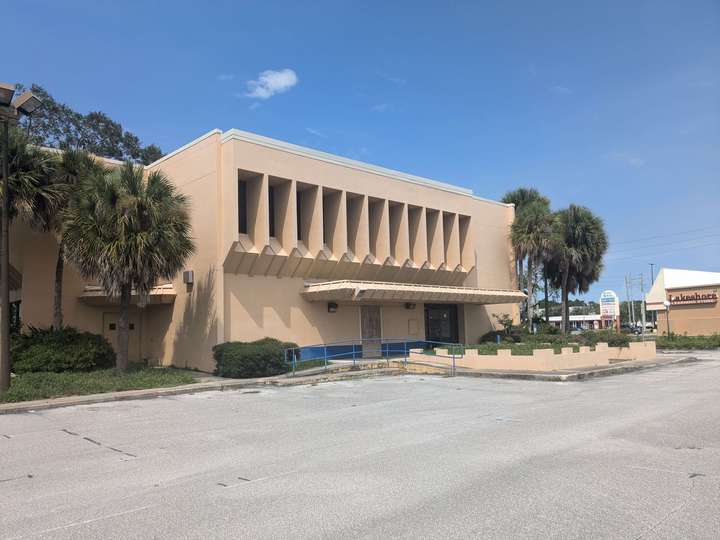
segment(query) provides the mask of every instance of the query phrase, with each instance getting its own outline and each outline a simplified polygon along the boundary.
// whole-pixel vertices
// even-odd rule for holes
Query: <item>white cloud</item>
[[[383,112],[387,111],[390,107],[387,103],[382,103],[380,104],[376,104],[371,107],[371,111],[378,112]]]
[[[227,73],[223,73],[225,74],[220,74],[217,76],[217,80],[220,81],[229,81],[234,79],[235,75],[233,74]]]
[[[572,90],[570,88],[560,85],[556,85],[551,88],[551,91],[557,94],[567,95],[572,94]]]
[[[318,137],[323,138],[327,138],[327,135],[318,130],[312,128],[306,127],[305,130],[309,133]]]
[[[254,102],[249,105],[248,109],[252,111],[255,110],[259,109],[261,107],[261,103],[257,102]]]
[[[298,83],[298,78],[295,72],[291,69],[286,68],[278,71],[269,70],[264,71],[259,74],[257,80],[253,80],[247,81],[248,92],[244,95],[247,97],[261,99],[268,99],[274,95],[288,91]]]
[[[399,86],[405,85],[407,83],[407,79],[400,77],[389,76],[387,77],[386,77],[388,81],[393,83]]]
[[[613,159],[624,163],[633,167],[639,168],[645,165],[645,160],[637,156],[630,155],[626,153],[622,152],[614,152],[608,156]]]

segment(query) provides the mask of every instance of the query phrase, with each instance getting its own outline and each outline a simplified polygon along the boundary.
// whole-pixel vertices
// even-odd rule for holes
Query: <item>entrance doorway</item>
[[[381,310],[380,306],[367,305],[362,305],[360,308],[362,351],[363,358],[378,358],[382,356],[382,323]]]
[[[426,340],[444,343],[458,343],[458,314],[457,305],[453,304],[425,304],[425,330]]]
[[[128,356],[130,362],[140,362],[140,356],[138,318],[136,313],[129,313],[129,343]],[[118,328],[119,313],[103,313],[103,319],[104,329],[103,334],[117,353],[118,348]]]

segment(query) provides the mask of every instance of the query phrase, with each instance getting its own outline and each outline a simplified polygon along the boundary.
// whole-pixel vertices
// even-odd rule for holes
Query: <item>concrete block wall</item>
[[[551,349],[535,349],[532,355],[512,355],[510,349],[499,349],[495,355],[479,355],[477,349],[466,349],[464,355],[455,355],[455,366],[463,368],[520,371],[550,371],[591,367],[608,366],[611,360],[650,360],[656,356],[655,341],[629,343],[630,347],[609,347],[607,343],[598,343],[593,351],[589,346],[579,347],[579,352],[573,352],[573,347],[563,347],[558,355]],[[435,349],[435,356],[424,354],[422,349],[411,349],[409,357],[410,361],[447,365],[452,365],[453,359],[448,349]]]

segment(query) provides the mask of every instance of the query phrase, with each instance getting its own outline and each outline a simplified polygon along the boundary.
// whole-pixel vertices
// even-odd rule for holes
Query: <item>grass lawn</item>
[[[674,335],[668,336],[663,335],[656,338],[656,345],[658,349],[670,350],[677,349],[713,349],[720,348],[720,334],[709,335],[705,336],[694,336]]]
[[[86,372],[65,372],[61,373],[43,372],[22,373],[12,378],[10,390],[0,398],[0,402],[17,402],[66,396],[90,394],[126,390],[176,386],[195,382],[194,377],[189,373],[169,368],[154,368],[140,367],[131,369],[124,373],[119,373],[112,369]]]
[[[298,362],[296,366],[296,371],[300,371],[313,368],[320,367],[324,367],[325,363],[324,359],[315,359],[302,362]],[[290,365],[289,371],[292,371],[292,365]],[[328,365],[332,364],[328,360]]]

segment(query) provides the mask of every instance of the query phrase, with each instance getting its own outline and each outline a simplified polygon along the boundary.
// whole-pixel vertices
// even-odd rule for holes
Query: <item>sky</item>
[[[101,109],[147,143],[156,143],[167,153],[214,128],[236,128],[473,189],[476,195],[493,199],[518,186],[534,186],[549,197],[555,210],[573,203],[588,206],[604,220],[610,242],[604,273],[585,298],[595,301],[603,289],[612,289],[625,299],[625,275],[642,276],[648,289],[651,266],[720,271],[720,0],[650,1],[392,1],[289,1],[121,2],[98,0],[91,2],[22,0],[3,6],[5,51],[0,62],[0,81],[41,84],[57,99],[84,113]]]

